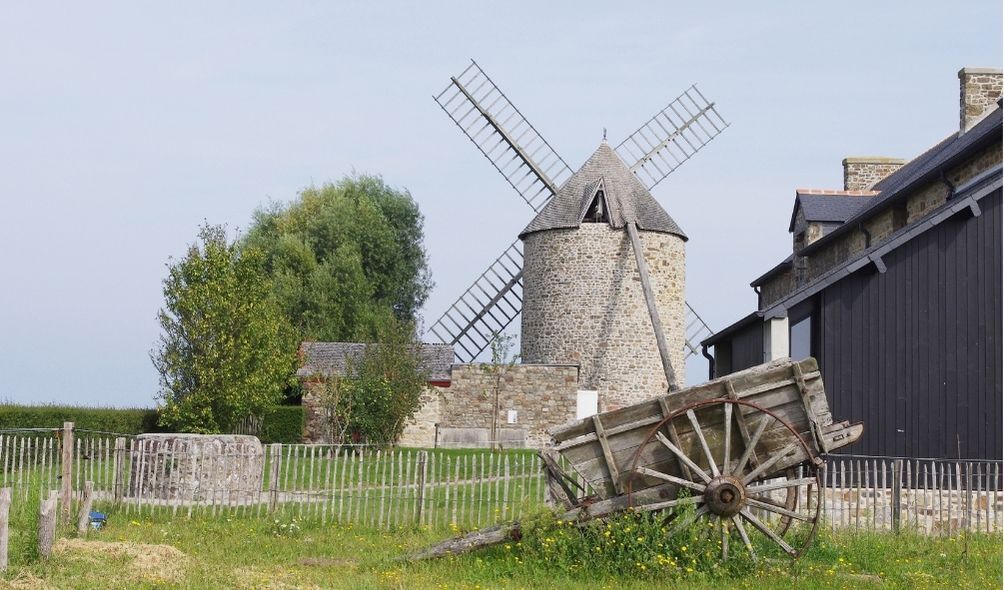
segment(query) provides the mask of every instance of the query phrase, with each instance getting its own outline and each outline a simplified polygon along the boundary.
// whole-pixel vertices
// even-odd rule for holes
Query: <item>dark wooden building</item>
[[[882,168],[875,183],[859,185],[845,160],[845,186],[843,191],[798,191],[790,223],[794,254],[751,283],[758,295],[758,310],[702,342],[715,377],[783,356],[818,358],[833,414],[845,420],[865,422],[865,436],[847,452],[891,456],[1001,459],[1002,427],[1002,201],[1000,72],[968,69],[961,71],[963,111],[959,130],[910,162],[873,159]],[[975,74],[997,81],[989,109],[966,116],[967,86]]]

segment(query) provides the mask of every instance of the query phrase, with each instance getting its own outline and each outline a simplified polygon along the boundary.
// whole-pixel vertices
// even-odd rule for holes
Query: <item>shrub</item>
[[[278,406],[264,418],[259,438],[263,444],[274,443],[301,443],[304,427],[304,408],[300,406]]]
[[[96,430],[127,434],[135,434],[161,431],[157,426],[158,415],[155,409],[134,408],[126,409],[47,405],[29,406],[6,404],[0,406],[0,429],[33,428],[61,428],[64,421],[72,421],[78,429]]]

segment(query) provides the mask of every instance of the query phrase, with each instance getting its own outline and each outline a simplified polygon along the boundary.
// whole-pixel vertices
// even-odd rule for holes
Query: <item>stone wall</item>
[[[244,435],[171,434],[141,434],[136,437],[130,462],[130,484],[125,496],[133,498],[152,498],[182,502],[202,502],[209,501],[241,504],[256,501],[262,489],[264,457],[262,445],[256,437]]]
[[[492,424],[494,393],[493,378],[486,364],[465,364],[452,366],[450,387],[429,386],[419,399],[421,404],[415,415],[408,420],[398,444],[408,447],[459,446],[473,447],[488,446]],[[508,447],[542,448],[549,440],[548,429],[575,419],[579,384],[579,368],[573,365],[545,365],[517,364],[506,370],[499,392],[499,431],[495,437]],[[320,381],[306,382],[303,403],[306,409],[304,441],[310,443],[330,443],[330,438],[325,425],[324,409],[317,403]],[[516,411],[516,423],[508,423],[509,410]]]
[[[1002,71],[998,69],[980,68],[964,68],[959,71],[960,87],[960,131],[966,131],[982,118],[983,114],[996,103],[1002,93]]]
[[[506,430],[523,430],[525,445],[532,448],[542,448],[549,440],[548,429],[567,423],[576,417],[577,392],[579,388],[579,370],[577,366],[518,364],[509,368],[502,379],[499,394],[499,427]],[[453,366],[450,387],[439,391],[439,426],[441,433],[448,429],[484,429],[486,442],[492,425],[494,394],[494,378],[482,364],[466,364]],[[516,410],[516,423],[508,423],[509,410]],[[518,440],[516,434],[507,432],[503,438]]]
[[[890,175],[904,165],[908,161],[903,159],[882,157],[849,157],[842,161],[843,168],[844,186],[845,191],[870,189],[873,185]]]
[[[524,362],[546,364],[572,364],[581,366],[580,388],[599,391],[601,412],[633,404],[666,391],[667,384],[645,300],[629,236],[625,230],[612,228],[606,224],[583,223],[579,228],[550,230],[530,234],[524,238],[524,262],[521,354]],[[684,287],[685,275],[684,240],[676,235],[642,231],[641,237],[661,320],[671,353],[671,362],[680,383],[684,381]]]
[[[441,408],[440,403],[442,391],[439,387],[429,386],[420,397],[420,406],[418,410],[407,422],[398,443],[402,446],[409,447],[430,448],[436,444],[436,425],[441,419]]]
[[[884,240],[905,224],[913,224],[927,216],[935,209],[944,204],[949,194],[949,187],[939,179],[913,191],[902,206],[906,214],[898,219],[895,207],[890,207],[864,221],[863,227],[870,235],[871,244],[876,244]],[[819,251],[809,257],[807,280],[812,280],[841,263],[849,259],[869,246],[868,239],[862,231],[851,231]],[[965,163],[950,170],[946,176],[954,186],[962,185],[982,172],[1002,162],[1002,152],[1000,143],[989,147]]]
[[[795,272],[791,267],[779,273],[778,273],[760,285],[760,291],[759,295],[760,309],[764,309],[791,293],[795,288]]]

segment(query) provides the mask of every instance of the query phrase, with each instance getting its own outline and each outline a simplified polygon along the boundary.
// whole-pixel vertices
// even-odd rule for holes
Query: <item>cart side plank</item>
[[[846,445],[860,437],[863,427],[845,422],[834,423],[827,404],[822,380],[815,358],[796,362],[784,359],[749,369],[720,379],[587,419],[576,421],[551,432],[558,444],[554,447],[604,499],[624,493],[623,485],[629,482],[634,492],[665,483],[653,478],[629,473],[634,464],[687,477],[687,470],[669,450],[659,443],[640,446],[666,414],[692,404],[715,399],[729,399],[750,402],[774,413],[796,430],[814,454]],[[724,406],[716,404],[697,410],[702,432],[715,457],[722,457],[724,450]],[[677,418],[662,428],[672,441],[704,469],[708,465],[689,420]],[[760,412],[748,406],[739,405],[732,411],[739,427],[731,430],[730,449],[745,449],[750,436],[748,426]],[[782,449],[790,440],[790,433],[779,422],[773,422],[758,442],[757,447],[761,460]],[[811,459],[800,446],[774,465],[770,471],[777,473]],[[758,463],[754,460],[747,468],[752,471]]]

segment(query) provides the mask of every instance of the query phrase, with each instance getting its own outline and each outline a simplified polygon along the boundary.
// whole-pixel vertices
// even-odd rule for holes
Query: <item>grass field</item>
[[[740,561],[736,566],[722,568],[685,557],[693,548],[662,550],[629,524],[614,522],[612,539],[593,555],[582,555],[583,534],[572,526],[556,532],[550,525],[530,528],[522,540],[466,556],[415,564],[396,561],[398,557],[442,538],[445,533],[416,529],[385,531],[297,520],[144,518],[138,521],[114,514],[107,527],[83,539],[65,538],[58,542],[53,556],[46,562],[38,562],[29,546],[33,537],[27,530],[12,537],[11,569],[0,583],[0,588],[481,588],[758,588],[1000,588],[1002,539],[985,536],[929,538],[912,535],[867,534],[820,537],[806,556],[794,564],[754,565]],[[25,515],[14,515],[12,525],[24,521]]]

